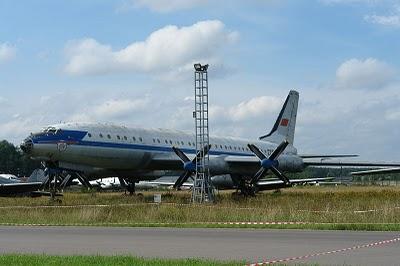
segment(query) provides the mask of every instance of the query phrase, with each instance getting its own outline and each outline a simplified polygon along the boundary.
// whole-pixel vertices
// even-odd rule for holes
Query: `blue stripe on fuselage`
[[[172,147],[158,146],[142,144],[134,144],[120,143],[110,142],[88,141],[82,139],[89,133],[85,131],[67,130],[62,130],[56,134],[44,134],[33,136],[32,139],[33,143],[38,144],[56,144],[60,142],[69,142],[73,145],[85,146],[90,147],[96,147],[113,148],[126,149],[139,150],[151,152],[173,152]],[[229,152],[210,150],[209,155],[226,155],[249,156],[253,156],[253,154],[249,153]],[[180,148],[183,152],[191,154],[195,154],[197,150],[188,148]]]
[[[88,132],[84,131],[68,130],[61,130],[56,133],[41,133],[32,135],[31,138],[34,144],[35,143],[56,142],[62,142],[62,141],[66,142],[81,141],[85,137]]]
[[[81,141],[76,144],[76,145],[85,146],[100,147],[111,148],[130,149],[147,151],[168,152],[173,152],[172,147],[157,146],[141,144],[135,144],[113,143],[108,142],[86,141]],[[212,155],[228,155],[249,156],[253,156],[252,154],[244,153],[216,151],[214,151],[210,150],[209,154]],[[183,152],[191,154],[196,154],[196,149],[181,148],[180,148]]]

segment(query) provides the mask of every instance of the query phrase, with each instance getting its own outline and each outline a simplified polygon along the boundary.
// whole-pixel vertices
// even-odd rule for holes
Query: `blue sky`
[[[210,62],[211,107],[213,111],[212,130],[215,134],[257,138],[270,129],[285,97],[290,89],[299,89],[301,99],[295,144],[301,152],[313,153],[328,152],[360,153],[367,160],[400,160],[400,150],[392,148],[398,143],[400,112],[399,102],[400,98],[400,0],[322,0],[298,1],[258,0],[242,1],[156,0],[84,1],[12,1],[2,0],[0,7],[0,137],[18,143],[33,130],[62,121],[88,121],[109,122],[148,127],[171,127],[192,131],[192,62]]]

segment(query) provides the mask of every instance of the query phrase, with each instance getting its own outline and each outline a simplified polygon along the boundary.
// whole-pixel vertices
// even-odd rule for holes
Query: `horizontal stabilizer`
[[[317,166],[315,167],[322,166],[343,167],[365,167],[374,168],[378,167],[387,168],[392,167],[390,168],[399,167],[400,169],[400,163],[384,163],[386,162],[379,163],[361,162],[357,162],[347,161],[349,162],[336,161],[316,160],[318,161],[306,160],[308,161],[304,161],[304,165],[309,166]]]
[[[299,154],[300,157],[304,159],[315,158],[350,158],[357,157],[360,155],[352,154],[344,154],[326,155],[308,154]]]

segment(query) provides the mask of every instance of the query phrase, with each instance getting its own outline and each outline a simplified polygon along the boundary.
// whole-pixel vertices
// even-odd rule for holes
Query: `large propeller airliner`
[[[210,137],[210,146],[204,147],[203,152],[196,154],[195,135],[190,133],[173,130],[134,128],[106,124],[84,123],[67,123],[48,126],[40,132],[33,133],[25,139],[20,148],[34,159],[43,161],[48,168],[61,170],[77,174],[83,181],[113,176],[117,176],[130,192],[134,192],[136,182],[143,180],[152,180],[167,175],[180,175],[174,185],[178,190],[194,173],[196,157],[201,157],[208,153],[210,157],[209,165],[213,183],[218,186],[236,188],[246,195],[253,194],[258,190],[288,187],[298,183],[321,181],[326,180],[322,178],[298,179],[290,179],[286,173],[303,171],[307,166],[335,166],[400,167],[400,164],[352,162],[348,163],[327,161],[320,158],[351,157],[353,155],[301,155],[293,145],[299,96],[298,91],[290,91],[275,123],[270,133],[255,140],[230,137]],[[277,177],[273,180],[264,178],[271,174]]]

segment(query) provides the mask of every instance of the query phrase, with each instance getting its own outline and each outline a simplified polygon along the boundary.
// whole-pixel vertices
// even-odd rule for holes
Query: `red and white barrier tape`
[[[400,241],[400,238],[395,238],[393,239],[380,241],[363,245],[359,245],[347,248],[330,251],[323,252],[312,254],[307,255],[288,258],[272,260],[270,261],[266,261],[255,263],[245,265],[247,266],[254,266],[269,265],[279,263],[283,263],[298,260],[302,260],[319,256],[332,254],[345,252],[359,249],[364,248],[376,247],[378,246],[390,244]]]

